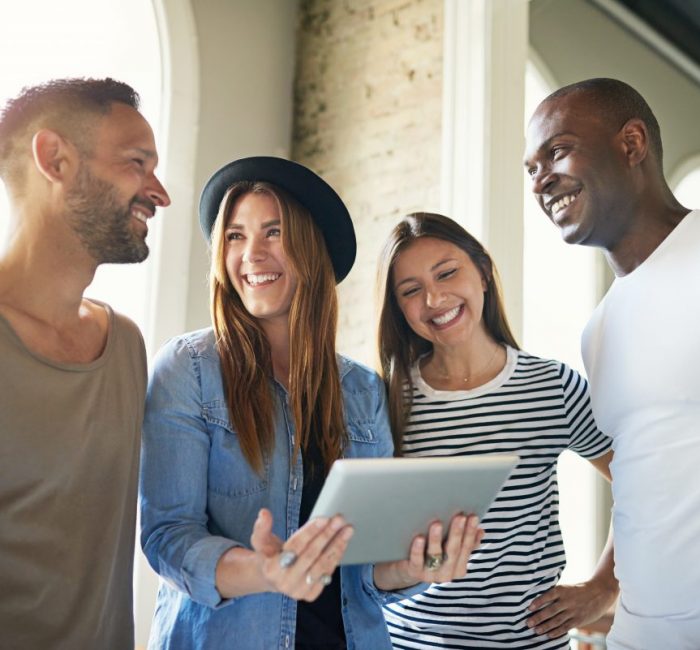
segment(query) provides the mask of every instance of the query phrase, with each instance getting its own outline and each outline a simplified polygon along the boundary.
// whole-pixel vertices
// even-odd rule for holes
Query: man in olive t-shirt
[[[146,361],[142,338],[136,326],[103,303],[82,297],[100,263],[138,263],[147,257],[147,224],[158,206],[167,206],[170,198],[154,174],[157,158],[152,129],[138,111],[138,95],[127,85],[113,80],[63,79],[26,89],[6,105],[0,116],[0,176],[6,185],[11,209],[9,239],[0,261],[0,644],[3,650],[55,649],[76,650],[133,649],[132,580],[139,445],[146,380]]]

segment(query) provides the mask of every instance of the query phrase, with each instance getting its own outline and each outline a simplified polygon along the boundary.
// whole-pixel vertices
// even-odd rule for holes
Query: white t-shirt
[[[633,272],[616,280],[590,320],[583,334],[582,352],[590,384],[594,416],[599,427],[613,438],[614,459],[611,465],[614,503],[615,571],[621,586],[621,597],[609,643],[609,648],[700,650],[700,456],[700,210],[688,214],[650,256]]]

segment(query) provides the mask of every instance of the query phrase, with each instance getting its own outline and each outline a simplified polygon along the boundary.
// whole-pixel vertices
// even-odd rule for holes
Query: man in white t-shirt
[[[607,647],[613,650],[698,650],[700,644],[700,483],[696,475],[700,469],[700,303],[700,211],[691,211],[677,202],[663,177],[661,137],[658,122],[642,96],[627,84],[611,79],[591,79],[564,87],[546,98],[538,107],[528,126],[525,163],[537,201],[568,243],[601,247],[617,278],[587,324],[581,347],[590,384],[594,415],[601,430],[613,437],[614,460],[611,465],[614,503],[615,570],[621,593]]]

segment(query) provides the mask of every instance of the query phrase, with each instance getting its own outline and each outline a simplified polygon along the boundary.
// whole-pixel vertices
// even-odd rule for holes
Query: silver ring
[[[329,586],[332,581],[332,576],[328,574],[321,574],[319,581],[324,587]]]
[[[297,556],[295,552],[287,550],[280,553],[279,560],[279,565],[282,569],[286,569],[292,566],[297,561]]]
[[[427,554],[425,560],[425,568],[430,571],[438,570],[442,565],[445,557],[441,554]]]
[[[314,578],[311,575],[311,573],[307,573],[305,579],[306,584],[310,586],[314,584],[315,582]]]

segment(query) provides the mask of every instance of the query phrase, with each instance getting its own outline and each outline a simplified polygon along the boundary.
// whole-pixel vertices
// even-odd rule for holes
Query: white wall
[[[190,249],[186,330],[209,326],[207,271],[208,261],[205,242],[200,234],[197,211],[199,192],[210,175],[222,165],[237,158],[254,155],[288,156],[290,151],[293,108],[293,90],[297,2],[293,0],[199,0],[191,2],[198,42],[200,88],[199,119],[194,184],[197,199],[191,219],[196,222]]]

